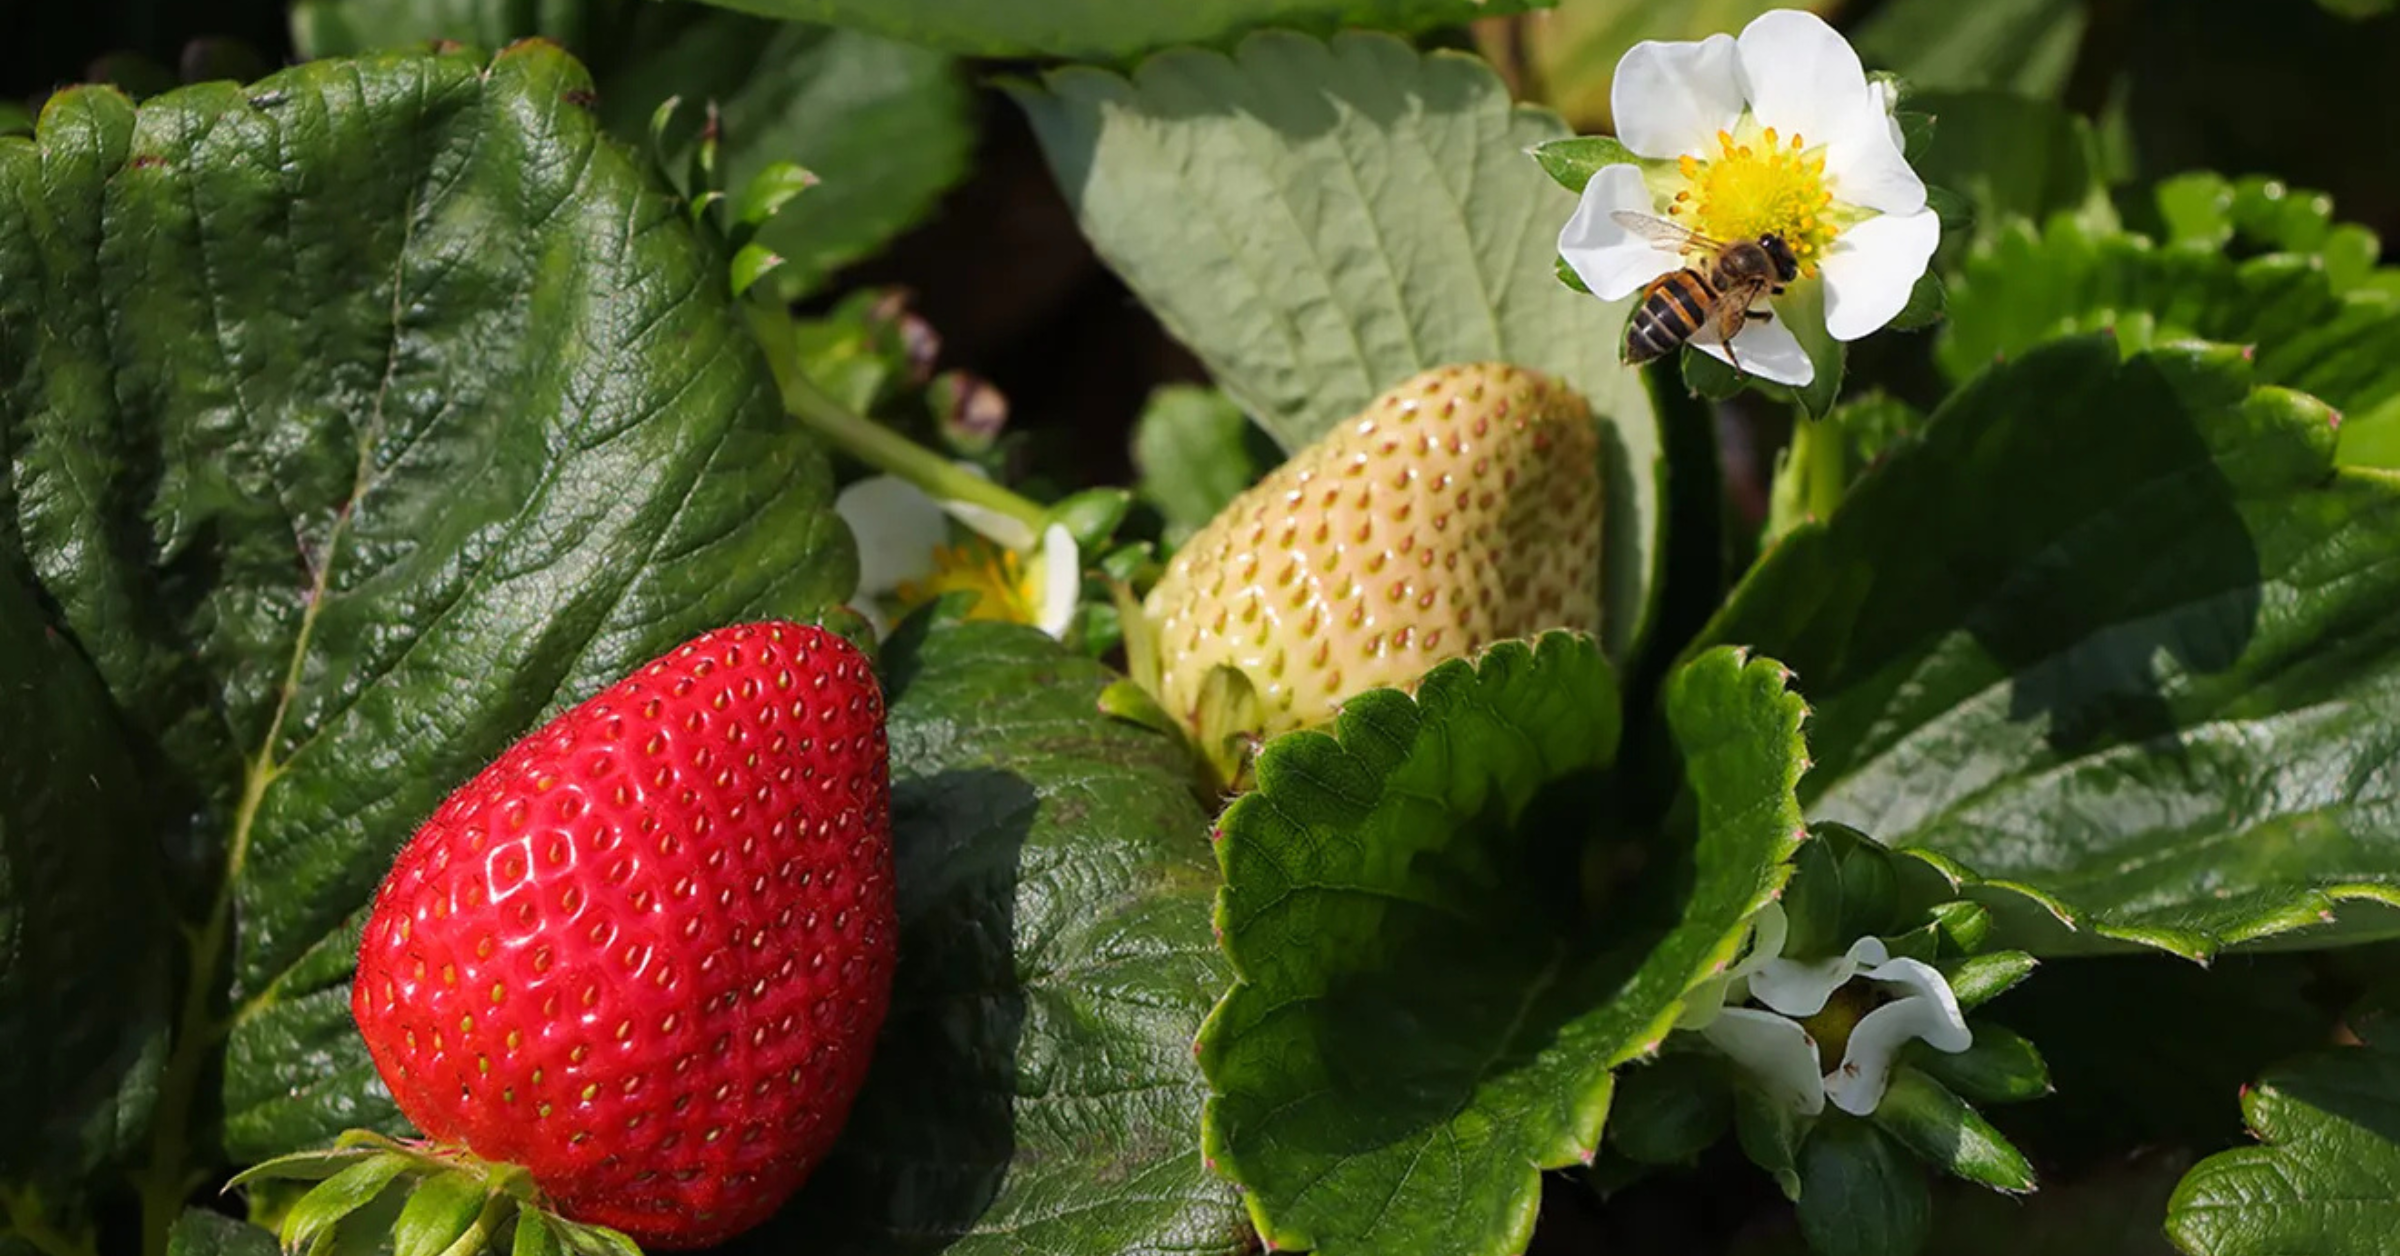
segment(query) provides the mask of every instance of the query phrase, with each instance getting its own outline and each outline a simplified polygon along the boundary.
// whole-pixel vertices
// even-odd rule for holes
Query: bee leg
[[[1746,311],[1745,318],[1750,321],[1767,322],[1772,321],[1773,315],[1771,311],[1759,310]]]

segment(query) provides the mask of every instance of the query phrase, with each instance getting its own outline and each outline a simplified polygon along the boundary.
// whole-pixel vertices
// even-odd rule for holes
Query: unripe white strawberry
[[[1297,454],[1233,502],[1180,550],[1143,605],[1154,659],[1136,661],[1165,710],[1192,730],[1213,759],[1228,736],[1265,736],[1329,721],[1345,698],[1368,688],[1411,685],[1434,665],[1500,640],[1560,627],[1597,632],[1600,616],[1602,488],[1599,435],[1588,403],[1555,379],[1504,364],[1476,364],[1431,369],[1401,384]]]

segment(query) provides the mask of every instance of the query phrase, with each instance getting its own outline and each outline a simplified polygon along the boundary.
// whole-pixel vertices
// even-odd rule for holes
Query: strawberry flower
[[[975,503],[935,497],[906,479],[889,474],[865,477],[841,490],[834,506],[858,539],[859,583],[851,602],[883,633],[898,616],[954,591],[977,595],[966,617],[1032,624],[1055,638],[1067,633],[1079,601],[1082,575],[1079,548],[1069,528],[1053,521],[1038,531],[1014,516]],[[967,535],[953,543],[953,522],[966,525]],[[973,464],[959,463],[961,469],[980,476]]]
[[[1887,86],[1868,82],[1857,54],[1834,28],[1804,10],[1776,10],[1753,20],[1737,38],[1720,33],[1700,42],[1641,42],[1619,61],[1610,94],[1620,143],[1642,161],[1604,166],[1588,182],[1577,210],[1560,234],[1558,251],[1595,296],[1618,300],[1687,265],[1705,269],[1708,262],[1630,231],[1611,216],[1621,210],[1658,217],[1717,241],[1750,240],[1771,232],[1781,234],[1799,263],[1801,280],[1823,279],[1825,329],[1837,340],[1854,340],[1882,327],[1903,311],[1939,240],[1939,219],[1927,205],[1925,185],[1906,161]],[[1695,336],[1696,347],[1763,379],[1801,387],[1814,379],[1815,367],[1781,311],[1772,321],[1750,320],[1727,347]]]
[[[1746,1069],[1763,1089],[1803,1116],[1821,1113],[1828,1099],[1842,1111],[1862,1116],[1873,1112],[1887,1091],[1893,1061],[1910,1040],[1918,1040],[1949,1054],[1971,1047],[1974,1037],[1946,980],[1931,966],[1915,959],[1892,957],[1879,937],[1860,937],[1843,954],[1810,962],[1782,957],[1789,926],[1781,906],[1770,904],[1757,917],[1750,955],[1697,994],[1678,1027],[1698,1031],[1712,1045]],[[1813,1028],[1840,1035],[1838,1064],[1827,1070]]]

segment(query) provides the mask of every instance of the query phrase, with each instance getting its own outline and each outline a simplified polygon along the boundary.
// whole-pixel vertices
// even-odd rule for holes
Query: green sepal
[[[1903,923],[1899,905],[1899,879],[1888,851],[1872,839],[1853,830],[1841,856],[1842,903],[1841,930],[1847,939],[1892,931]]]
[[[2038,1099],[2051,1093],[2053,1089],[2045,1061],[2031,1041],[2001,1025],[1977,1024],[1972,1045],[1961,1053],[1944,1053],[1913,1043],[1909,1055],[1910,1064],[1970,1102],[2007,1103]]]
[[[1568,191],[1581,194],[1592,177],[1601,169],[1614,164],[1642,164],[1642,160],[1612,136],[1577,136],[1538,144],[1527,150],[1544,171]]]
[[[376,1155],[334,1173],[294,1204],[284,1216],[280,1237],[286,1250],[308,1246],[319,1234],[329,1231],[343,1218],[372,1202],[411,1165],[404,1156]]]
[[[1930,964],[1938,958],[1940,947],[1940,934],[1936,925],[1930,922],[1918,928],[1882,936],[1888,952],[1894,958],[1911,959]]]
[[[1947,289],[1937,272],[1929,269],[1917,280],[1903,309],[1884,326],[1887,331],[1914,331],[1926,329],[1940,322],[1946,313]]]
[[[764,277],[786,263],[785,258],[760,244],[750,243],[742,246],[736,251],[729,265],[730,290],[736,297],[744,295]]]
[[[1050,507],[1044,522],[1064,525],[1084,552],[1096,551],[1107,544],[1125,517],[1132,500],[1132,492],[1119,488],[1096,488],[1071,495]]]
[[[537,1212],[523,1210],[518,1217],[511,1245],[511,1256],[561,1256],[561,1246],[556,1232],[547,1219]]]
[[[1555,259],[1555,272],[1561,283],[1571,290],[1584,295],[1592,295],[1589,288],[1580,276],[1561,255]]]
[[[1843,952],[1851,939],[1841,936],[1843,891],[1840,854],[1833,839],[1820,826],[1811,830],[1811,840],[1802,843],[1794,859],[1795,870],[1781,900],[1787,920],[1787,932],[1782,954],[1793,959],[1811,959]]]
[[[1112,683],[1103,690],[1097,701],[1098,708],[1103,714],[1179,738],[1183,737],[1183,730],[1148,691],[1132,681],[1122,679]]]
[[[375,1152],[371,1149],[362,1147],[338,1148],[330,1150],[301,1152],[279,1157],[253,1165],[226,1182],[227,1189],[265,1180],[321,1181],[351,1167]]]
[[[1802,1197],[1803,1186],[1799,1170],[1800,1151],[1808,1132],[1807,1121],[1781,1101],[1743,1079],[1735,1084],[1733,1100],[1734,1127],[1738,1145],[1750,1160],[1773,1179],[1787,1200],[1796,1201]]]
[[[1949,984],[1962,1013],[1987,1002],[2017,985],[2033,972],[2039,963],[2031,954],[2021,951],[2005,951],[1967,957],[1935,964]]]
[[[461,1170],[437,1174],[419,1185],[410,1196],[393,1230],[393,1256],[443,1256],[470,1230],[490,1196],[481,1178],[469,1172]]]
[[[745,185],[732,203],[729,241],[738,247],[747,245],[761,228],[788,202],[821,181],[817,175],[794,162],[780,161],[765,167]]]
[[[1989,936],[1992,922],[1990,910],[1972,901],[1960,899],[1935,905],[1929,913],[1944,942],[1956,953],[1972,954],[1980,950]]]
[[[1234,789],[1245,774],[1264,727],[1266,712],[1248,675],[1231,666],[1222,663],[1212,668],[1202,683],[1194,717],[1195,742],[1216,785]]]
[[[1679,1053],[1663,1056],[1647,1066],[1631,1068],[1620,1074],[1607,1118],[1606,1133],[1616,1151],[1634,1162],[1653,1165],[1689,1164],[1722,1136],[1733,1119],[1733,1089],[1720,1060],[1713,1056]]]
[[[1156,578],[1159,568],[1156,545],[1149,541],[1136,541],[1118,547],[1107,552],[1099,561],[1100,570],[1110,579],[1123,582],[1131,586],[1144,587]]]
[[[2024,1156],[1962,1098],[1917,1068],[1902,1066],[1894,1069],[1889,1088],[1869,1118],[1876,1126],[1923,1159],[1954,1176],[2008,1193],[2027,1193],[2036,1188],[2034,1171]]]

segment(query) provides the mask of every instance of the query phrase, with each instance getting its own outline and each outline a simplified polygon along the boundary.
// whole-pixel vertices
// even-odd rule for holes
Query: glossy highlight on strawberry
[[[863,1080],[890,995],[895,935],[883,702],[868,661],[849,643],[813,627],[769,622],[722,629],[693,640],[535,732],[450,797],[398,856],[363,934],[352,1012],[400,1109],[431,1139],[526,1169],[562,1216],[615,1228],[650,1246],[678,1248],[708,1245],[763,1221],[802,1181],[831,1145]]]

